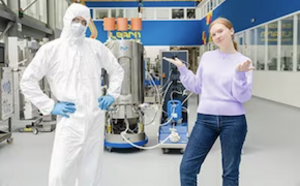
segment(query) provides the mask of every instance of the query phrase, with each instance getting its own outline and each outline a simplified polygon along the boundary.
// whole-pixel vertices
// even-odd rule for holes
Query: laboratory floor
[[[248,134],[244,149],[240,171],[240,186],[300,186],[300,109],[295,108],[253,97],[251,101],[246,104],[248,124]],[[182,156],[181,154],[163,154],[161,148],[151,150],[118,152],[105,152],[103,157],[104,163],[103,186],[180,186],[179,177],[179,167]],[[5,143],[0,143],[0,186],[47,186],[47,179],[54,135],[54,133],[40,133],[36,136],[31,133],[23,133],[13,132],[14,143],[9,145]],[[222,175],[221,159],[219,141],[217,141],[204,163],[198,179],[200,186],[222,186]],[[157,144],[157,125],[151,125],[146,128],[147,134],[150,140],[147,146],[152,146]],[[192,97],[189,101],[190,106],[189,109],[191,128],[196,116],[196,98]],[[153,115],[154,111],[149,111],[149,121]]]

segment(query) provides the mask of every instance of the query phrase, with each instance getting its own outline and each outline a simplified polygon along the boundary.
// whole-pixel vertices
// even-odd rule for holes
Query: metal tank
[[[120,98],[118,98],[110,108],[107,115],[105,147],[110,150],[113,148],[133,148],[132,144],[128,143],[128,140],[135,145],[143,145],[147,143],[147,138],[144,131],[144,119],[142,106],[144,102],[144,54],[144,49],[143,45],[135,41],[123,40],[118,40],[107,43],[106,45],[113,53],[124,70],[124,79],[122,85]],[[109,89],[109,76],[105,75],[105,81]],[[120,134],[126,130],[126,137]],[[127,141],[123,138],[127,138]]]

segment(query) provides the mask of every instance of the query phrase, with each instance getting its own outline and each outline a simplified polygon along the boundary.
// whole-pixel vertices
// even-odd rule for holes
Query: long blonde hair
[[[227,19],[225,18],[219,17],[221,18],[218,18],[211,23],[209,27],[209,31],[210,31],[213,25],[217,23],[223,24],[225,26],[229,29],[232,29],[233,27],[232,23]],[[232,40],[234,45],[235,50],[238,50],[237,44],[234,40],[234,36],[232,36]]]

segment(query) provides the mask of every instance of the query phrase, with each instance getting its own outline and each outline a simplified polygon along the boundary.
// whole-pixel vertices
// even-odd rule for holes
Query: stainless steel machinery
[[[133,148],[136,146],[142,146],[149,142],[144,130],[144,124],[143,109],[145,108],[144,99],[144,50],[143,45],[135,41],[125,40],[117,40],[113,41],[109,41],[106,45],[113,53],[124,70],[124,78],[121,90],[121,96],[116,100],[107,113],[106,122],[105,145],[106,149],[110,151],[114,148]],[[109,75],[104,73],[103,80],[104,84],[109,88]]]
[[[38,134],[38,132],[51,132],[55,129],[56,123],[51,117],[42,116],[38,109],[28,100],[24,97],[19,88],[19,84],[23,73],[26,68],[33,58],[40,46],[38,42],[34,40],[21,39],[16,37],[8,37],[8,53],[9,65],[12,69],[13,77],[13,84],[14,92],[13,90],[14,98],[14,113],[12,119],[12,123],[15,125],[20,125],[23,127],[18,131],[23,132],[33,132],[34,134]],[[42,90],[50,97],[50,92],[47,86],[48,86],[44,77],[39,83]]]
[[[6,139],[7,143],[12,143],[13,140],[12,135],[12,125],[11,118],[13,114],[14,110],[13,103],[13,80],[12,69],[9,67],[1,67],[0,70],[1,83],[0,84],[1,85],[0,90],[0,99],[1,103],[0,112],[0,142],[5,141]]]

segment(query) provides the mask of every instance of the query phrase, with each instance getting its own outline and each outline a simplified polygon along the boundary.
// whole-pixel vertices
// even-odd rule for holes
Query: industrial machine
[[[186,90],[180,81],[180,74],[176,66],[162,59],[162,73],[164,78],[162,78],[162,88],[163,92],[162,103],[162,109],[161,124],[159,128],[158,135],[158,142],[160,143],[166,139],[169,135],[169,139],[160,145],[164,153],[168,153],[171,149],[174,150],[178,150],[182,153],[184,152],[188,139],[188,115],[187,110],[188,104],[187,100],[191,94],[190,92]],[[188,65],[188,51],[162,51],[162,57],[173,58],[177,58],[181,60]]]
[[[144,115],[143,111],[147,104],[144,103],[144,55],[144,49],[143,45],[135,41],[125,40],[111,40],[106,45],[112,52],[118,60],[119,64],[124,68],[124,78],[121,90],[121,94],[120,96],[109,109],[106,115],[105,140],[105,147],[109,152],[115,148],[131,148],[143,146],[149,142],[144,130]],[[109,76],[107,73],[103,73],[103,78],[104,86],[109,87]]]
[[[13,90],[14,98],[14,112],[12,120],[15,125],[20,125],[24,126],[18,131],[23,132],[33,132],[34,134],[38,134],[38,132],[52,132],[55,128],[56,123],[51,117],[47,117],[43,116],[35,106],[31,104],[31,102],[24,97],[19,88],[19,84],[23,73],[26,68],[33,58],[35,54],[39,49],[40,45],[36,40],[32,39],[31,40],[25,39],[20,39],[16,37],[8,37],[8,53],[9,65],[12,69],[13,77],[13,82],[14,92]],[[51,97],[49,88],[45,78],[40,81],[40,86],[43,91],[50,97]]]
[[[145,101],[151,103],[160,103],[160,98],[159,94],[157,90],[157,87],[161,85],[161,64],[161,60],[157,57],[153,63],[150,59],[151,58],[145,58],[145,73]]]
[[[13,109],[13,81],[12,70],[10,67],[6,67],[4,53],[5,55],[5,45],[4,43],[0,43],[0,76],[1,80],[0,95],[0,101],[1,105],[0,110],[0,142],[6,140],[7,143],[11,143],[13,142],[12,133],[12,125],[11,118],[13,114],[14,110]]]
[[[180,81],[180,76],[177,67],[166,61],[162,61],[162,69],[161,73],[165,78],[161,79],[162,84],[160,89],[151,78],[151,80],[159,98],[163,95],[161,101],[162,111],[158,133],[158,144],[151,147],[143,147],[148,143],[148,139],[145,133],[144,112],[150,104],[144,102],[144,87],[143,87],[145,74],[150,72],[144,71],[143,46],[139,43],[135,41],[123,40],[109,41],[106,46],[111,50],[123,68],[125,72],[124,78],[121,90],[121,95],[110,108],[106,114],[105,141],[105,147],[109,152],[116,148],[127,148],[150,149],[161,147],[164,153],[167,153],[171,150],[177,150],[181,153],[183,153],[188,140],[188,124],[187,101],[191,93],[184,88]],[[188,59],[188,51],[175,51],[167,52],[163,51],[161,57],[175,58],[176,57],[187,63]],[[109,76],[104,71],[103,76],[103,83],[104,87],[109,87]]]

